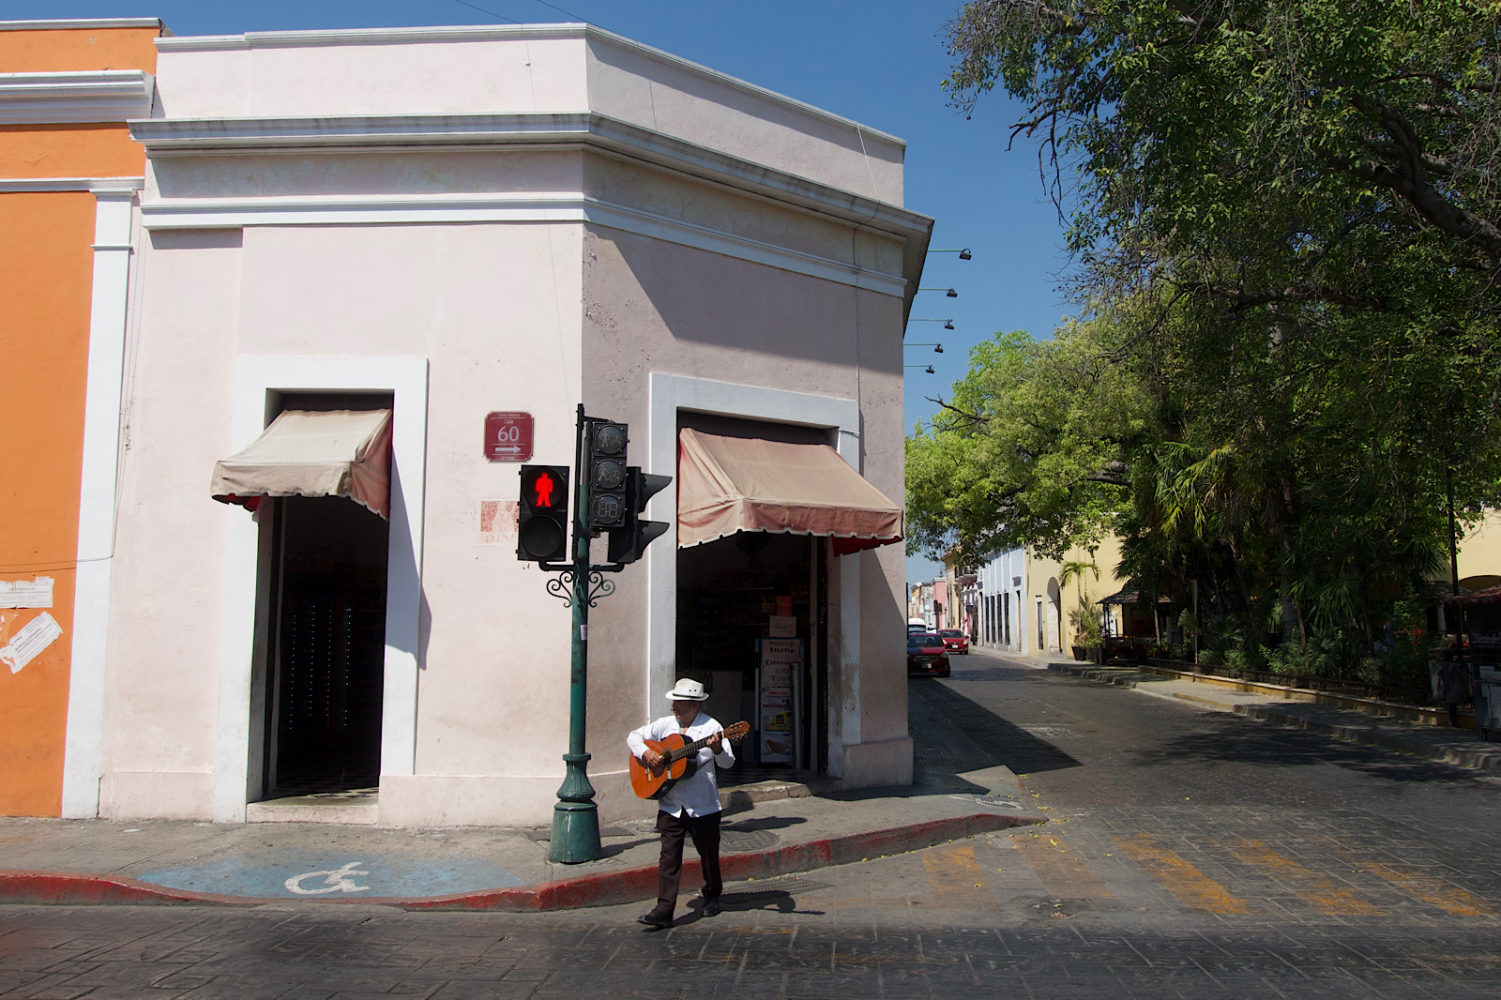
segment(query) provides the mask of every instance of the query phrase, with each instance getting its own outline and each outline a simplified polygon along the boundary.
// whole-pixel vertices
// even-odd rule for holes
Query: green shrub
[[[1311,633],[1305,645],[1287,644],[1274,648],[1263,647],[1261,651],[1270,672],[1282,677],[1303,677],[1330,680],[1358,680],[1359,666],[1358,647],[1349,634],[1342,629],[1325,629]]]
[[[1391,621],[1386,629],[1385,655],[1379,661],[1378,676],[1380,684],[1392,688],[1419,691],[1429,687],[1428,662],[1428,647],[1434,638],[1426,632],[1423,606],[1410,595],[1393,603]]]

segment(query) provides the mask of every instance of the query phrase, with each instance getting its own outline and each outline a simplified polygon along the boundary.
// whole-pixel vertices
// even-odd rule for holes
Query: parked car
[[[948,630],[939,630],[938,634],[942,639],[947,649],[952,652],[967,655],[969,651],[969,637],[961,630],[950,629]]]
[[[950,664],[947,650],[943,641],[936,633],[908,633],[907,644],[907,670],[909,675],[925,675],[945,677],[950,676]]]

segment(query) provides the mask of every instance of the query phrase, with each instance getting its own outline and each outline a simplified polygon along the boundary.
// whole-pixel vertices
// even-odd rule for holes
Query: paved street
[[[0,997],[50,998],[577,997],[953,997],[956,993],[1024,997],[1494,997],[1501,994],[1501,781],[1477,773],[1366,748],[976,654],[957,659],[953,679],[909,682],[920,778],[928,791],[974,794],[958,774],[1003,763],[1022,775],[1025,793],[1049,821],[887,858],[728,887],[723,915],[699,920],[690,907],[670,932],[645,933],[632,922],[639,905],[529,915],[410,913],[371,907],[270,906],[251,909],[92,907],[0,907]]]

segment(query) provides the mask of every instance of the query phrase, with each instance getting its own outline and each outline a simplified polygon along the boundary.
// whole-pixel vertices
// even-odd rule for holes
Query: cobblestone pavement
[[[130,1000],[145,998],[579,997],[932,998],[961,995],[1078,998],[1501,997],[1501,780],[1463,771],[972,655],[950,681],[915,680],[910,687],[921,782],[964,795],[963,772],[1000,763],[1014,768],[1049,823],[956,841],[927,850],[727,888],[722,915],[702,920],[690,904],[672,930],[652,934],[633,923],[639,904],[533,915],[406,913],[384,908],[0,907],[0,997]]]
[[[1377,918],[1289,922],[1263,919],[1206,919],[1198,928],[1157,929],[1145,918],[1108,925],[1034,904],[1016,912],[961,908],[966,901],[909,895],[865,921],[827,886],[789,880],[767,888],[736,887],[727,894],[725,912],[712,920],[684,920],[668,932],[643,932],[624,915],[602,911],[536,915],[419,914],[353,907],[332,912],[98,907],[15,908],[0,917],[0,997],[111,1000],[146,998],[360,998],[401,996],[443,998],[522,998],[629,997],[950,998],[959,995],[1078,998],[1172,997],[1491,998],[1501,994],[1501,958],[1495,950],[1495,922],[1391,922]]]

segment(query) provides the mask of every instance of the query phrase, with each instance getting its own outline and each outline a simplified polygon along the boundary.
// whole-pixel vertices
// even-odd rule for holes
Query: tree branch
[[[1415,209],[1421,217],[1444,232],[1477,249],[1493,262],[1501,263],[1501,229],[1488,220],[1458,205],[1445,196],[1430,182],[1424,159],[1421,140],[1416,131],[1403,115],[1378,95],[1364,95],[1353,100],[1355,107],[1378,123],[1394,144],[1396,154],[1390,163],[1376,163],[1368,166],[1350,163],[1343,166],[1352,176],[1392,191]]]

